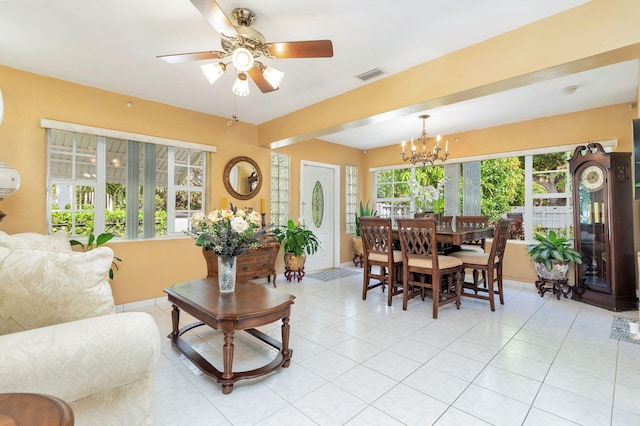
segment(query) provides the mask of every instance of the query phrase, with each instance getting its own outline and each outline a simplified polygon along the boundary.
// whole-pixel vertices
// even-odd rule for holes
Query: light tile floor
[[[438,320],[432,320],[430,299],[410,301],[407,312],[401,309],[401,296],[395,296],[393,306],[388,308],[380,288],[370,291],[366,301],[361,300],[362,274],[327,282],[306,278],[300,283],[287,283],[283,276],[278,276],[278,290],[296,295],[291,318],[291,347],[294,351],[291,366],[261,378],[237,382],[230,395],[222,395],[219,384],[201,373],[163,338],[171,331],[170,303],[160,303],[154,307],[138,308],[154,315],[163,336],[161,359],[155,374],[153,403],[154,425],[488,425],[640,425],[640,345],[609,338],[613,312],[547,294],[541,299],[532,284],[505,282],[505,304],[492,313],[486,301],[464,298],[460,311],[451,304],[441,308]],[[241,332],[236,335],[234,368],[246,370],[265,364],[273,357],[273,350]],[[221,366],[222,339],[219,332],[201,327],[189,333],[188,341],[216,365]],[[262,329],[279,339],[279,322]],[[191,322],[185,313],[181,325]],[[638,312],[626,312],[621,315],[638,316]]]

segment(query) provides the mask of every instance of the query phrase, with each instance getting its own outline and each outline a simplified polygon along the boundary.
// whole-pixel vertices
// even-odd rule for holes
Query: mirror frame
[[[233,197],[240,200],[247,200],[256,196],[261,189],[263,177],[259,165],[252,159],[245,156],[239,156],[231,159],[227,164],[223,173],[223,179],[224,185],[228,193]],[[240,194],[233,188],[230,182],[230,174],[233,167],[238,163],[243,161],[251,164],[257,173],[258,179],[256,188],[252,191],[246,194]]]

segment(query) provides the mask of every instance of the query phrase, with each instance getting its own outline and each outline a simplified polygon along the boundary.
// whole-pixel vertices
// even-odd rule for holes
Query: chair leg
[[[461,272],[456,272],[454,275],[455,288],[456,296],[456,303],[457,309],[459,309],[461,304],[462,284],[463,284],[464,276],[464,270]]]
[[[371,265],[367,265],[367,266],[364,271],[363,278],[363,287],[362,300],[366,300],[369,282],[369,275],[371,272]]]
[[[394,268],[389,271],[389,273],[387,276],[386,284],[388,287],[387,302],[388,306],[392,306],[393,286],[394,281],[395,279],[394,274],[395,276],[395,268]]]
[[[473,269],[473,277],[474,291],[477,296],[478,292],[478,288],[480,283],[479,280],[479,272],[477,269]]]
[[[432,286],[433,308],[433,319],[437,319],[438,313],[438,308],[440,296],[439,292],[440,290],[440,278],[439,274],[436,278],[436,276],[432,276]]]
[[[407,310],[408,298],[408,272],[407,270],[403,268],[403,310]]]
[[[491,311],[495,311],[495,302],[494,298],[495,294],[494,287],[493,273],[493,269],[489,269],[487,272],[487,276],[488,296],[489,298]]]
[[[504,305],[503,285],[502,272],[502,266],[500,263],[496,271],[497,278],[498,284],[498,292],[501,305]]]

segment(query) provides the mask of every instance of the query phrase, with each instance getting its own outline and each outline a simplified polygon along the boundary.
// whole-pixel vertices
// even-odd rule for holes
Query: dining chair
[[[503,267],[503,260],[510,229],[510,219],[501,219],[497,224],[491,249],[489,253],[482,253],[463,250],[450,255],[462,261],[464,269],[469,269],[473,270],[473,283],[464,282],[464,270],[463,273],[462,296],[484,299],[489,300],[491,311],[495,311],[494,294],[499,296],[500,304],[504,304],[502,271]],[[483,272],[483,279],[479,278],[478,270]],[[497,283],[497,289],[493,288],[495,283]],[[486,295],[479,293],[487,293]]]
[[[456,216],[456,228],[484,228],[488,226],[488,216]],[[485,239],[468,242],[460,246],[462,250],[469,250],[484,253],[485,249]]]
[[[408,300],[420,294],[424,299],[424,292],[430,290],[432,295],[433,303],[433,318],[437,319],[439,307],[448,303],[454,303],[459,310],[463,274],[463,264],[461,260],[450,256],[438,255],[438,249],[436,227],[436,222],[428,219],[398,219],[398,232],[403,260],[403,310],[407,309]]]
[[[400,281],[400,275],[402,263],[402,256],[399,250],[393,250],[392,225],[391,218],[371,217],[360,217],[360,221],[361,235],[363,243],[363,256],[364,260],[363,269],[364,270],[362,299],[366,300],[368,290],[381,286],[383,291],[387,288],[387,302],[388,306],[392,306],[392,296],[402,293],[402,284]],[[377,274],[373,269],[373,265],[379,268]],[[371,285],[371,280],[378,280],[380,281]]]

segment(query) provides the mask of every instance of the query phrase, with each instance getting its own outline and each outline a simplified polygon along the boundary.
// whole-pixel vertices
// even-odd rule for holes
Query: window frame
[[[176,218],[176,192],[187,190],[189,194],[197,192],[201,197],[200,209],[191,211],[191,202],[187,206],[187,216],[195,211],[200,211],[204,213],[206,202],[207,169],[208,153],[217,152],[217,147],[188,142],[89,126],[46,119],[41,119],[41,125],[46,131],[47,155],[47,171],[46,175],[47,187],[46,220],[47,230],[52,230],[53,205],[51,191],[52,185],[61,184],[70,185],[75,189],[79,183],[88,183],[94,187],[94,196],[93,213],[94,219],[92,233],[98,235],[104,232],[106,227],[105,218],[105,205],[107,180],[106,173],[107,138],[131,142],[144,143],[146,147],[162,145],[167,146],[167,202],[166,206],[167,220],[166,235],[156,235],[153,227],[148,226],[141,236],[138,225],[134,234],[127,229],[124,236],[118,239],[131,240],[172,237],[183,235],[181,231],[175,231]],[[76,159],[76,134],[86,134],[96,138],[96,172],[95,181],[86,181],[78,178],[75,174],[75,161],[73,162],[71,179],[51,178],[51,169],[52,149],[51,134],[52,130],[67,132],[73,134],[72,158]],[[201,185],[177,185],[173,182],[175,166],[186,167],[189,174],[192,169],[191,160],[194,151],[198,152],[202,157],[201,165],[197,166],[201,170],[202,176]],[[187,164],[176,164],[175,159],[175,153],[177,149],[186,150],[187,158]],[[145,210],[145,217],[152,217],[155,211],[155,203],[150,203],[151,199],[148,195]],[[71,203],[72,221],[71,236],[77,236],[74,215],[75,203]],[[154,179],[153,185],[154,193],[156,183]],[[125,185],[130,184],[129,176]]]

